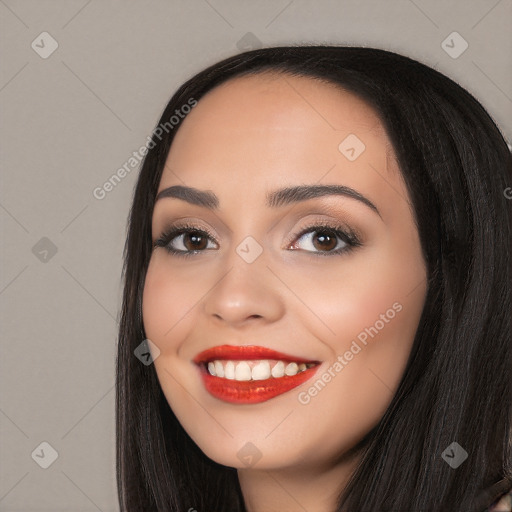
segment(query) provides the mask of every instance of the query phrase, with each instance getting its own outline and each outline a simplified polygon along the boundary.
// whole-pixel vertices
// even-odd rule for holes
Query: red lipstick
[[[193,360],[199,367],[201,371],[201,376],[206,389],[212,396],[227,402],[237,404],[251,404],[263,402],[286,392],[298,386],[306,381],[316,373],[319,362],[286,354],[258,346],[239,346],[223,345],[208,349],[198,354]],[[208,362],[221,361],[247,361],[270,360],[274,362],[281,361],[286,364],[291,362],[307,365],[307,368],[294,375],[286,375],[279,377],[271,377],[260,380],[236,380],[210,374],[207,368]]]

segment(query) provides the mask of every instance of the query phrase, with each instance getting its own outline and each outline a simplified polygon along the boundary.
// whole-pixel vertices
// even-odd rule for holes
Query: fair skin
[[[348,452],[374,427],[385,412],[403,375],[426,296],[426,270],[405,184],[395,162],[391,145],[375,112],[356,96],[311,78],[266,73],[227,81],[203,97],[183,122],[174,139],[157,191],[177,184],[215,193],[219,208],[214,210],[167,196],[156,201],[152,221],[153,243],[169,226],[184,220],[201,230],[211,232],[216,239],[205,238],[201,251],[186,258],[172,255],[162,247],[153,248],[143,294],[143,318],[146,335],[161,351],[154,363],[161,387],[174,413],[194,442],[215,462],[237,468],[248,512],[297,511],[330,512],[361,455]],[[193,359],[201,351],[222,344],[257,345],[320,362],[314,377],[288,392],[257,404],[232,404],[208,394]],[[373,204],[378,212],[363,201],[344,195],[326,195],[276,207],[266,206],[266,194],[277,189],[299,185],[338,185],[352,188]],[[359,235],[361,245],[341,254],[327,254],[345,245],[338,237],[327,243],[317,229],[296,237],[292,236],[319,222],[350,228]],[[250,235],[263,250],[256,260],[249,264],[235,249]],[[353,162],[337,147],[351,133],[366,146]],[[189,237],[176,235],[171,243],[174,250],[193,251],[196,247]],[[258,456],[254,463],[245,463],[237,454],[244,446]],[[325,373],[324,386],[310,390]],[[373,333],[363,345],[365,328]],[[348,355],[355,340],[360,348]],[[343,357],[343,367],[333,367]]]

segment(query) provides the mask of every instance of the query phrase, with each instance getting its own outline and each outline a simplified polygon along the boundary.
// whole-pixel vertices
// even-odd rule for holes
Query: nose
[[[257,320],[263,323],[275,322],[284,315],[284,300],[279,281],[267,266],[263,258],[251,263],[247,263],[237,256],[230,261],[228,269],[224,269],[217,282],[206,296],[203,305],[203,311],[208,317],[208,321],[220,324],[228,324],[234,327],[239,327]]]

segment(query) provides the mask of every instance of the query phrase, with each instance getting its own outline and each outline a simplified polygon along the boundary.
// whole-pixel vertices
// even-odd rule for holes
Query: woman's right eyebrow
[[[355,190],[349,187],[341,185],[299,185],[297,186],[287,187],[273,191],[267,194],[266,206],[272,208],[277,208],[318,197],[333,195],[340,195],[357,200],[369,207],[382,218],[379,211],[373,202]],[[157,195],[155,202],[163,198],[176,198],[187,202],[191,204],[207,208],[211,210],[219,210],[219,200],[217,196],[214,192],[181,185],[174,185],[160,191]]]

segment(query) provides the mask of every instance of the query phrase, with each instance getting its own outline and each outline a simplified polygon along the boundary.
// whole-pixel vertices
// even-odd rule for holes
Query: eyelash
[[[306,234],[310,232],[321,231],[325,231],[335,235],[347,245],[342,248],[327,252],[321,251],[303,251],[314,256],[329,256],[340,255],[348,252],[361,245],[359,238],[354,231],[342,226],[319,222],[302,229],[299,233],[293,235],[287,242],[288,245],[295,240],[299,240]],[[171,248],[169,244],[176,237],[184,234],[195,233],[208,238],[214,241],[218,246],[218,242],[212,233],[206,230],[197,227],[191,224],[184,223],[184,224],[173,226],[167,229],[154,243],[154,248],[161,247],[173,256],[182,257],[189,257],[195,254],[206,251],[208,249],[183,251]]]

